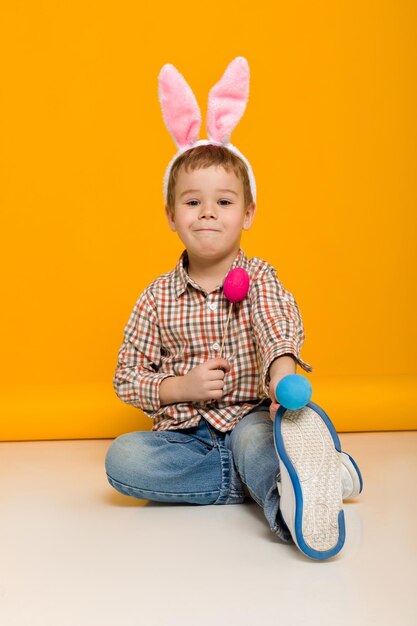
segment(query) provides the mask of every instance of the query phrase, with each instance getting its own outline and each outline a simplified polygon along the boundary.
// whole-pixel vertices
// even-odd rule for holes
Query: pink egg
[[[224,295],[230,302],[235,303],[242,301],[246,296],[248,292],[250,280],[249,275],[245,269],[241,268],[235,268],[228,273],[223,284]]]

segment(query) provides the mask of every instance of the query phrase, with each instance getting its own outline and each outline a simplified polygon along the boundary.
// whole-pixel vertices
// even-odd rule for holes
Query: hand
[[[273,421],[274,421],[275,415],[280,406],[280,404],[276,402],[272,401],[272,402],[269,408],[270,415],[270,419]]]
[[[228,361],[223,358],[213,358],[197,366],[188,372],[183,378],[183,392],[189,401],[212,401],[220,399],[223,395],[223,390],[225,373],[230,371],[231,367]]]
[[[280,380],[289,374],[293,374],[292,369],[286,372],[284,371],[279,372],[270,382],[269,389],[270,397],[272,402],[269,408],[270,418],[273,422],[277,411],[281,405],[277,401],[275,394],[276,388]]]

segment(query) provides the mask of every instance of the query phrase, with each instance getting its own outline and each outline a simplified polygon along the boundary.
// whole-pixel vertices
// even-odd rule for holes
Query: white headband
[[[158,95],[160,102],[164,121],[178,149],[166,168],[163,181],[163,191],[165,203],[167,202],[167,190],[170,171],[177,158],[186,151],[200,145],[219,145],[226,148],[241,158],[247,168],[253,200],[256,201],[256,184],[251,165],[244,155],[229,141],[231,133],[241,118],[245,110],[249,94],[249,67],[245,57],[236,57],[228,66],[219,82],[215,84],[209,92],[207,116],[207,128],[209,140],[198,140],[202,121],[201,114],[197,101],[190,87],[184,78],[172,64],[165,64],[160,71],[158,79],[159,83]]]

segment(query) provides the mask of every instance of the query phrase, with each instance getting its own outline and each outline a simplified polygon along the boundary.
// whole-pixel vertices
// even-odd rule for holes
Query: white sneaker
[[[340,456],[342,464],[341,469],[342,496],[343,500],[358,496],[362,492],[363,486],[363,482],[361,473],[356,463],[352,457],[345,452],[341,451]]]
[[[281,406],[277,412],[274,422],[274,440],[280,467],[280,482],[278,486],[281,498],[280,511],[296,545],[307,556],[316,560],[327,559],[337,554],[343,547],[345,540],[345,523],[342,505],[342,476],[345,484],[344,491],[350,496],[354,493],[356,483],[349,470],[355,467],[348,455],[341,456],[341,448],[338,436],[331,421],[322,409],[312,401],[300,410],[288,410]]]
[[[348,453],[341,451],[340,453],[341,464],[341,479],[342,499],[345,500],[358,496],[363,490],[363,481],[361,473],[355,461]],[[278,482],[278,488],[280,494],[281,492],[281,488],[279,480]]]

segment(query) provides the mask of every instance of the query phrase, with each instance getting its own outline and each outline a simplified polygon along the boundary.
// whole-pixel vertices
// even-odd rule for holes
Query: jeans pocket
[[[210,443],[206,442],[200,438],[183,432],[180,430],[166,430],[164,431],[156,432],[157,437],[165,440],[169,444],[176,444],[178,445],[183,444],[188,454],[206,455],[213,450],[214,446]]]
[[[188,443],[194,441],[194,438],[181,432],[182,431],[175,431],[165,430],[163,431],[155,432],[155,434],[158,438],[162,438],[166,440],[171,443]]]

